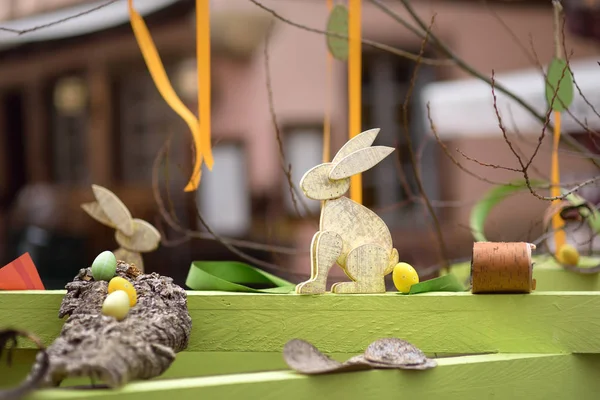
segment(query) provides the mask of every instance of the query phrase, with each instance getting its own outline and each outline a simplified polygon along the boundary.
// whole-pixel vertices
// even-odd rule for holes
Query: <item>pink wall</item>
[[[263,50],[257,51],[248,67],[235,66],[229,61],[219,68],[220,80],[228,100],[225,107],[216,109],[215,133],[247,135],[251,151],[251,173],[256,190],[279,189],[282,177],[268,107],[265,83]],[[271,41],[270,53],[273,93],[279,123],[321,122],[325,111],[326,55],[325,39],[321,36],[278,22]],[[457,54],[476,69],[487,75],[494,69],[496,73],[530,67],[531,63],[523,51],[493,14],[478,2],[423,1],[413,2],[420,15],[427,21],[436,12],[435,31]],[[552,33],[552,11],[550,7],[544,9],[523,7],[495,6],[496,13],[510,27],[526,48],[530,49],[529,34],[541,63],[547,63],[553,54]],[[468,245],[470,238],[468,231],[455,228],[457,224],[467,225],[472,201],[480,197],[489,186],[463,173],[445,160],[442,165],[443,176],[442,180],[447,200],[466,200],[466,206],[447,212],[446,226],[461,243]],[[421,41],[366,0],[363,11],[363,37],[417,52]],[[532,197],[521,196],[508,202],[492,217],[490,231],[500,230],[521,225],[526,232],[530,220],[539,215],[547,204]],[[323,29],[326,23],[327,14],[326,1],[261,0],[261,2],[292,21],[311,27]],[[336,61],[333,88],[333,151],[339,148],[347,134],[347,116],[346,77],[344,64]],[[481,160],[506,165],[514,165],[515,161],[500,138],[480,140],[458,140],[449,144],[451,148],[459,147],[469,154],[478,156]],[[228,0],[215,3],[215,12],[247,10],[253,12],[262,12],[246,0]],[[573,49],[576,58],[582,58],[596,53],[592,45],[567,37],[568,46]],[[494,180],[505,181],[518,176],[502,171],[486,169],[469,164],[469,168]],[[307,250],[314,231],[313,224],[298,231],[298,247]],[[440,76],[446,79],[463,78],[469,75],[456,67],[439,68]],[[310,261],[306,256],[296,258],[293,267],[305,273]],[[535,164],[543,171],[550,169],[546,146],[544,153]],[[387,2],[391,8],[407,19],[409,18],[399,2]],[[564,158],[562,165],[574,169],[580,160]],[[397,243],[400,253],[415,243]],[[521,143],[524,149],[531,152],[531,146]],[[426,231],[416,235],[428,235]],[[421,236],[425,240],[429,240],[429,236]]]

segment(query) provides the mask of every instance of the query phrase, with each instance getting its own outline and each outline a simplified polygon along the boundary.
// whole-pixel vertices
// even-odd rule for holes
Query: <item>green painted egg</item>
[[[91,269],[92,275],[95,281],[99,281],[103,280],[105,281],[109,281],[115,276],[116,272],[117,261],[115,255],[110,251],[104,251],[97,256],[92,264]]]

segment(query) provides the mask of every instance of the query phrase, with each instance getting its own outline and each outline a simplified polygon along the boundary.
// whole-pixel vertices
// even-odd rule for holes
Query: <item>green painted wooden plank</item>
[[[538,399],[559,398],[588,399],[597,398],[600,388],[597,372],[600,367],[600,355],[575,355],[498,354],[494,355],[472,356],[439,360],[439,366],[431,370],[417,371],[381,370],[309,377],[286,371],[279,371],[170,380],[158,380],[132,383],[119,390],[98,389],[94,390],[54,389],[38,391],[29,396],[30,400],[96,399],[143,400],[161,399],[175,397],[179,400],[252,398],[267,400],[321,398],[332,400],[391,398],[411,398],[415,399],[438,398],[451,399],[516,398]]]
[[[179,353],[170,368],[157,379],[170,379],[244,373],[266,371],[288,369],[280,352],[263,353],[251,352],[194,352],[188,351]],[[5,363],[0,363],[0,388],[11,387],[25,378],[33,364],[37,352],[32,349],[16,349],[13,353],[13,363],[10,367]],[[75,378],[63,381],[62,386],[86,385],[91,382],[86,378]],[[357,354],[351,353],[335,353],[328,356],[342,362]],[[439,354],[426,354],[430,357],[442,357],[451,355]]]
[[[168,370],[158,378],[163,379],[169,379],[243,373],[287,369],[281,353],[229,352],[190,352],[178,353],[176,359]],[[32,349],[17,349],[13,354],[13,363],[10,367],[4,362],[0,363],[0,388],[11,387],[25,378],[33,364],[37,352]],[[66,379],[61,386],[68,386],[89,384],[90,380],[86,378]],[[357,354],[332,354],[332,358],[343,361]]]
[[[428,353],[455,353],[462,354],[492,352],[527,353],[557,353],[561,352],[600,353],[600,292],[537,292],[519,295],[473,295],[469,293],[428,293],[406,297],[393,293],[378,295],[329,295],[315,296],[214,292],[188,292],[188,304],[194,323],[188,350],[200,352],[280,352],[286,342],[294,337],[310,341],[325,353],[360,353],[371,342],[382,337],[393,336],[408,340]],[[0,293],[0,324],[11,323],[40,335],[45,343],[49,343],[59,332],[62,322],[56,316],[62,292],[57,291],[48,293],[24,293],[10,292]]]

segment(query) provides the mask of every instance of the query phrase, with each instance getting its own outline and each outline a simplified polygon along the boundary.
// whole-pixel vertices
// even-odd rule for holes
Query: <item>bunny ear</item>
[[[128,236],[118,229],[115,235],[115,239],[119,245],[128,250],[138,252],[147,252],[155,250],[159,245],[161,236],[157,229],[149,223],[140,219],[133,219],[134,231],[132,235]]]
[[[326,163],[314,167],[305,173],[300,182],[300,187],[307,198],[315,200],[324,200],[336,198],[341,196],[349,189],[350,181],[349,179],[343,180],[332,180],[328,178],[333,165],[330,163]]]
[[[340,149],[337,153],[335,157],[333,158],[332,163],[335,164],[345,157],[358,150],[370,147],[374,141],[380,131],[379,128],[369,130],[365,131],[359,134],[350,140],[344,145]]]
[[[99,202],[91,202],[89,203],[85,203],[81,204],[81,208],[90,216],[97,221],[111,228],[117,228],[104,212],[100,206]]]
[[[134,228],[132,221],[132,216],[129,210],[115,194],[106,188],[96,185],[92,185],[92,189],[99,205],[106,216],[118,230],[122,231],[125,235],[129,236],[133,234]]]
[[[333,180],[338,180],[347,178],[351,176],[365,171],[371,168],[385,158],[395,150],[394,148],[385,146],[375,146],[361,149],[350,154],[339,161],[331,170],[328,177]]]

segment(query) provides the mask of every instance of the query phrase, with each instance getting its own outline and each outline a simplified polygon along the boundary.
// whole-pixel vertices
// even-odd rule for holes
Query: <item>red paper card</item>
[[[45,290],[44,286],[41,280],[37,270],[28,252],[26,253],[15,260],[1,268],[0,269],[0,290]]]

